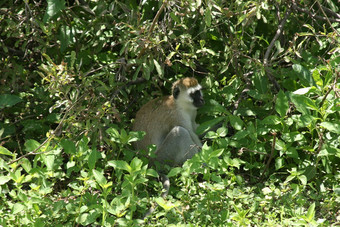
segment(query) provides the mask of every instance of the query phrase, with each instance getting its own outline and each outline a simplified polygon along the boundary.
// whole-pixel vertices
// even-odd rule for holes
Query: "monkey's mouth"
[[[194,102],[195,107],[200,108],[198,107],[202,107],[205,103],[206,102],[202,99],[196,102]]]

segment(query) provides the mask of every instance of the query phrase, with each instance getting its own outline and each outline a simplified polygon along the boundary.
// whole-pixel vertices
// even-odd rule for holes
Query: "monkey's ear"
[[[175,99],[177,99],[179,95],[180,91],[179,87],[177,86],[176,85],[173,89],[173,94],[172,94]]]

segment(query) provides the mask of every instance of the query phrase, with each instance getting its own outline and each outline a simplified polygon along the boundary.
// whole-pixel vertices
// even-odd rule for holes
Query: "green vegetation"
[[[168,0],[161,1],[79,0],[16,1],[10,0],[0,2],[0,226],[133,226],[138,225],[161,226],[177,225],[200,226],[334,226],[340,224],[340,14],[337,0],[293,1],[276,0],[272,1]],[[184,76],[195,76],[204,87],[206,104],[198,113],[199,133],[205,133],[203,151],[180,167],[169,169],[171,183],[170,194],[164,199],[160,197],[162,186],[158,179],[158,173],[148,165],[148,157],[152,155],[153,147],[148,151],[135,151],[130,144],[143,136],[141,132],[132,132],[130,128],[136,112],[144,103],[156,97],[169,94],[172,82]],[[153,214],[144,221],[143,216],[152,204],[159,204]],[[209,129],[219,122],[222,126],[214,131]]]

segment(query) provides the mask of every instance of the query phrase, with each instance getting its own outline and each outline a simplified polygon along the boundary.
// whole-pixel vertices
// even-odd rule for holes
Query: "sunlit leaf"
[[[306,185],[307,183],[307,177],[304,175],[301,175],[297,176],[297,177],[303,185]]]
[[[309,221],[309,222],[313,220],[315,215],[315,203],[312,203],[308,209],[306,216],[308,221]]]
[[[12,209],[12,213],[15,214],[19,213],[25,209],[25,206],[23,204],[19,203],[15,203]]]
[[[298,73],[299,77],[299,78],[304,85],[307,86],[315,86],[315,82],[310,71],[306,69],[306,68],[299,64],[294,64],[292,67],[294,71]]]
[[[0,146],[0,154],[12,156],[14,156],[14,154],[12,153],[6,148],[2,146]]]
[[[229,121],[232,127],[236,129],[237,130],[241,130],[243,127],[243,122],[239,116],[231,115],[229,117]]]
[[[175,168],[172,168],[168,174],[166,175],[169,177],[177,176],[180,172],[181,174],[182,168],[178,167]]]
[[[10,178],[12,177],[6,176],[0,176],[0,185],[4,185],[5,184],[12,179]]]
[[[340,123],[336,122],[322,122],[320,125],[330,131],[337,134],[340,134]]]
[[[154,64],[156,68],[157,74],[158,72],[159,77],[162,77],[163,75],[163,71],[160,65],[157,60],[153,59]]]
[[[118,169],[125,170],[129,172],[129,174],[132,170],[130,166],[126,161],[118,160],[110,160],[112,161],[108,161],[108,165]]]
[[[95,169],[92,170],[93,175],[98,183],[102,186],[104,186],[107,182],[107,181],[103,174],[97,170]]]

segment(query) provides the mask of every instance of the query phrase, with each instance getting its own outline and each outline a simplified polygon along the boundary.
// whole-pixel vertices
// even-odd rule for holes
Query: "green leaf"
[[[309,208],[306,215],[308,221],[310,222],[314,220],[315,212],[315,203],[313,203]]]
[[[266,117],[260,122],[260,123],[264,125],[276,125],[281,123],[281,122],[278,116],[276,115],[270,115]]]
[[[167,176],[170,178],[171,177],[177,176],[177,175],[183,171],[183,169],[179,167],[174,167],[176,168],[172,168],[168,174]]]
[[[48,171],[49,169],[49,171],[53,170],[53,167],[55,159],[55,155],[54,154],[50,154],[48,155],[44,155],[44,162],[47,168]]]
[[[277,170],[283,167],[284,165],[284,159],[281,157],[277,158],[275,160],[275,169]]]
[[[309,111],[305,109],[308,109],[306,108],[314,110],[319,111],[319,108],[318,108],[313,100],[303,95],[298,95],[292,94],[291,99],[292,97],[292,101],[295,105],[298,110],[302,113],[307,114],[307,111],[309,114]]]
[[[12,179],[10,178],[12,177],[6,176],[0,176],[0,185],[4,185],[5,184]]]
[[[14,154],[12,153],[6,148],[2,146],[0,146],[0,154],[12,156],[14,156]]]
[[[158,173],[156,173],[158,172],[153,169],[147,169],[146,174],[146,175],[154,177],[159,177]]]
[[[268,80],[266,76],[259,72],[257,72],[256,74],[255,72],[254,83],[255,87],[257,91],[261,94],[266,94],[268,91]]]
[[[212,19],[211,10],[207,7],[205,11],[205,15],[204,20],[205,18],[205,23],[207,26],[208,28],[209,26],[210,28]]]
[[[307,110],[307,107],[304,101],[304,96],[300,95],[294,95],[292,92],[290,98],[292,102],[293,102],[295,106],[298,111],[305,115],[310,115],[310,112],[308,108]]]
[[[308,93],[313,87],[304,87],[306,88],[301,88],[293,92],[293,94],[299,95],[303,95]]]
[[[286,151],[287,148],[286,145],[282,140],[278,139],[277,140],[275,144],[275,149],[279,150],[280,151]]]
[[[101,187],[104,187],[102,186],[106,185],[107,181],[103,174],[97,170],[95,169],[93,169],[92,172],[94,176],[96,181],[98,182]]]
[[[321,77],[320,72],[318,69],[314,69],[314,71],[312,73],[313,78],[316,82],[316,83],[319,87],[323,87],[323,81]]]
[[[70,154],[75,154],[76,152],[76,147],[74,143],[75,142],[70,141],[66,139],[63,139],[60,143],[63,148],[65,152],[65,153]]]
[[[3,94],[1,95],[0,96],[0,109],[7,107],[9,107],[13,106],[18,103],[22,101],[22,100],[19,96],[10,94]]]
[[[129,172],[130,174],[132,171],[132,170],[130,166],[126,161],[118,160],[112,160],[108,162],[108,165],[118,169],[125,170]]]
[[[162,79],[163,74],[164,74],[162,69],[160,65],[157,60],[153,59],[154,64],[156,68],[156,70],[160,78],[161,77]]]
[[[221,104],[216,101],[212,99],[210,99],[208,103],[209,104],[207,104],[200,108],[200,112],[203,113],[209,113],[209,115],[217,115],[214,113],[227,113],[229,112],[225,109],[227,108],[221,105]]]
[[[226,118],[224,117],[219,117],[214,119],[213,119],[205,122],[198,126],[197,130],[196,128],[196,133],[199,135],[201,135],[206,132],[210,130],[213,126],[217,125],[218,123],[224,119]]]
[[[25,209],[25,206],[19,203],[18,203],[14,204],[14,205],[12,209],[12,213],[15,214],[19,213]]]
[[[307,183],[307,177],[304,175],[301,175],[297,176],[297,177],[303,185],[306,185]]]
[[[173,208],[178,206],[180,204],[176,203],[175,204],[171,203],[171,201],[166,201],[161,197],[159,197],[155,199],[156,203],[160,206],[165,210],[168,211]]]
[[[133,172],[136,171],[140,170],[142,166],[143,162],[138,158],[136,157],[131,161],[130,165],[131,169]]]
[[[59,30],[59,34],[58,36],[60,43],[60,50],[62,53],[66,50],[73,38],[73,34],[72,31],[69,26],[63,25],[62,25]]]
[[[315,177],[316,173],[316,167],[314,166],[307,166],[303,174],[305,177],[306,175],[306,179],[309,180],[313,179]]]
[[[221,156],[223,154],[224,150],[223,148],[215,150],[214,151],[209,153],[209,156],[210,158],[217,157]]]
[[[101,158],[101,153],[94,149],[94,151],[93,149],[89,156],[88,163],[88,165],[90,169],[94,169],[95,165],[95,164],[97,161],[97,160]]]
[[[63,0],[47,0],[47,4],[48,4],[46,12],[43,19],[44,23],[45,23],[49,20],[54,18],[54,17],[58,16],[63,9],[65,9],[65,1]]]
[[[171,11],[170,16],[176,23],[180,24],[180,20],[179,19],[175,14],[176,13],[172,12]]]
[[[280,90],[277,96],[275,107],[275,109],[280,116],[282,117],[286,116],[286,114],[289,108],[288,98],[287,97],[282,90]]]
[[[299,78],[304,85],[307,86],[314,86],[316,85],[314,80],[309,70],[308,70],[301,65],[299,64],[294,64],[292,67],[294,71],[298,73]]]
[[[232,115],[230,115],[229,118],[230,123],[233,128],[237,130],[242,130],[243,126],[243,122],[240,118],[240,117]]]
[[[27,158],[23,158],[25,159],[22,159],[21,164],[25,171],[28,173],[31,171],[32,167],[31,163]]]
[[[25,150],[28,152],[31,152],[38,148],[40,145],[40,143],[32,139],[28,140],[27,140],[24,145],[25,146]]]
[[[331,132],[338,134],[340,134],[340,124],[335,122],[331,123],[332,122],[322,122],[320,125],[325,128]]]
[[[143,77],[147,80],[151,79],[150,78],[151,71],[150,66],[146,63],[145,62],[142,64],[143,68]]]
[[[294,179],[295,179],[296,176],[294,175],[289,175],[286,179],[285,183],[286,183]]]

